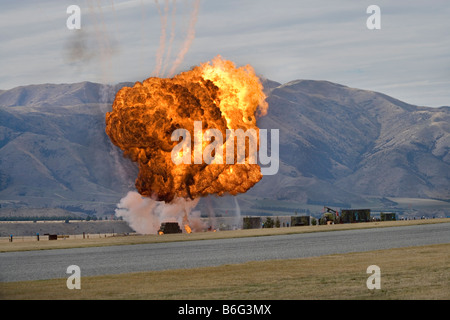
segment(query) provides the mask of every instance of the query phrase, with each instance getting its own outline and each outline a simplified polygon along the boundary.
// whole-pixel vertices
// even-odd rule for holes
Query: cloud
[[[188,69],[219,54],[234,61],[239,65],[250,63],[259,74],[279,82],[286,82],[296,79],[316,79],[332,81],[359,88],[380,91],[412,104],[435,106],[449,105],[450,69],[450,41],[448,37],[450,7],[445,0],[394,1],[380,0],[376,3],[381,7],[381,30],[367,30],[366,25],[366,7],[373,3],[366,1],[300,1],[296,0],[274,1],[202,1],[198,15],[195,38],[176,72]],[[1,68],[15,74],[0,77],[0,88],[5,89],[29,83],[95,81],[103,81],[105,70],[111,70],[108,79],[113,82],[144,80],[154,70],[161,28],[160,21],[154,1],[114,1],[102,3],[102,8],[92,1],[91,8],[102,14],[102,20],[90,12],[86,2],[79,2],[84,20],[85,33],[75,36],[65,27],[66,9],[74,1],[52,1],[40,2],[38,11],[31,1],[9,3],[0,14],[0,28],[10,31],[1,35],[2,47],[0,54]],[[114,52],[108,59],[113,68],[94,63],[96,31],[101,25],[106,35],[115,45]],[[183,42],[183,28],[187,27],[190,12],[179,2],[177,12],[177,34],[172,51],[173,58]],[[89,68],[77,66],[73,59],[78,57],[90,62]],[[420,85],[425,81],[430,85]]]

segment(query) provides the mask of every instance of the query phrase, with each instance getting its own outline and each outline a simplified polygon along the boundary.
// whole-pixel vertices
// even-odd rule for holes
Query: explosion
[[[124,87],[117,93],[111,111],[106,114],[106,131],[112,142],[122,150],[125,156],[138,163],[139,171],[135,184],[137,190],[142,196],[169,203],[179,198],[192,200],[212,194],[220,195],[244,193],[253,186],[262,178],[261,169],[257,163],[251,160],[252,153],[246,147],[244,159],[239,160],[238,143],[234,144],[235,137],[226,134],[231,130],[254,130],[259,133],[256,123],[257,117],[265,115],[268,107],[262,85],[251,66],[237,68],[233,62],[224,60],[219,56],[208,62],[170,78],[151,77],[130,87]],[[186,143],[185,136],[182,144],[173,140],[172,133],[179,128],[187,130],[194,141],[194,147]],[[207,134],[210,129],[218,130],[224,137],[223,141]],[[232,161],[228,161],[230,156],[225,146],[231,140],[234,151]],[[177,162],[173,160],[173,149],[182,145],[176,156],[187,161]],[[205,153],[216,160],[209,164],[204,158]],[[196,130],[196,125],[201,121],[201,131]]]

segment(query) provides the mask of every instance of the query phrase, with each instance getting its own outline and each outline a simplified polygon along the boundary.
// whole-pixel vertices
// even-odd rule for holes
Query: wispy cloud
[[[281,1],[231,1],[202,1],[199,10],[195,37],[176,73],[210,59],[219,54],[240,64],[251,64],[259,74],[279,82],[286,82],[296,79],[316,79],[332,81],[359,88],[380,91],[412,104],[435,106],[450,105],[450,40],[447,35],[450,27],[450,7],[445,0],[392,1],[384,0],[376,1],[381,8],[382,30],[367,30],[365,23],[367,18],[366,9],[372,3],[368,1],[336,0],[312,1],[287,0]],[[160,37],[161,25],[154,1],[48,1],[36,3],[31,1],[7,2],[0,13],[0,29],[8,31],[1,34],[0,61],[1,65],[0,88],[5,89],[30,83],[94,81],[103,81],[105,70],[109,70],[108,80],[115,82],[143,80],[154,70]],[[86,56],[76,63],[67,60],[67,47],[78,39],[65,26],[67,15],[65,11],[70,4],[78,4],[82,9],[84,35],[88,35],[90,49],[95,49],[98,36],[100,13],[102,19],[104,36],[112,40],[116,50],[108,57],[110,68],[96,60],[90,59],[95,52],[85,51]],[[171,56],[181,47],[189,21],[189,12],[187,3],[177,2],[177,31]]]

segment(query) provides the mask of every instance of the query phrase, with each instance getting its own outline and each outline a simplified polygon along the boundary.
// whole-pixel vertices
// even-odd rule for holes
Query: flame
[[[159,231],[158,233],[159,235],[163,235],[165,233],[163,231]]]
[[[225,149],[227,129],[258,130],[256,123],[257,117],[265,115],[268,107],[262,85],[251,66],[236,67],[233,62],[225,60],[218,56],[213,60],[170,78],[151,77],[142,82],[136,82],[133,87],[124,87],[116,95],[111,111],[106,114],[106,132],[114,144],[123,150],[125,156],[138,163],[139,171],[135,184],[137,190],[141,195],[169,203],[176,198],[194,199],[212,194],[222,195],[243,193],[255,185],[262,177],[259,165],[250,163],[247,149],[243,163],[230,164],[225,161],[208,164],[202,159],[201,163],[194,163],[195,143],[176,155],[179,159],[190,156],[191,160],[190,164],[175,164],[171,157],[172,149],[181,142],[171,140],[172,133],[177,129],[184,129],[190,132],[192,140],[202,140],[200,154],[212,143],[204,140],[199,137],[209,129],[218,129],[224,137],[221,151]],[[202,131],[195,136],[194,121],[202,121]],[[225,159],[225,150],[222,155],[214,149],[214,156],[218,159]]]
[[[184,228],[186,232],[186,233],[190,234],[192,231],[191,227],[189,226],[189,222],[188,213],[186,210],[183,217],[183,222]]]
[[[202,79],[210,80],[221,89],[219,92],[219,107],[227,122],[228,127],[237,127],[241,126],[248,127],[244,124],[249,124],[256,125],[256,119],[254,115],[259,106],[260,115],[266,115],[268,107],[265,94],[263,92],[263,87],[259,80],[255,75],[254,70],[250,65],[244,67],[236,68],[233,62],[224,60],[218,55],[212,62],[212,66],[209,62],[202,64]]]

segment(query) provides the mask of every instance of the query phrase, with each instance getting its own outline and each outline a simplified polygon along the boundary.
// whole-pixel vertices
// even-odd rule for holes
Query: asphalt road
[[[85,248],[63,249],[0,253],[0,282],[62,278],[70,277],[66,272],[68,266],[73,265],[79,266],[81,271],[81,277],[86,276],[127,273],[132,272],[188,268],[240,263],[261,260],[298,258],[343,253],[368,251],[384,249],[445,243],[450,243],[450,223],[440,223],[436,224],[325,232],[258,237],[195,241]]]

